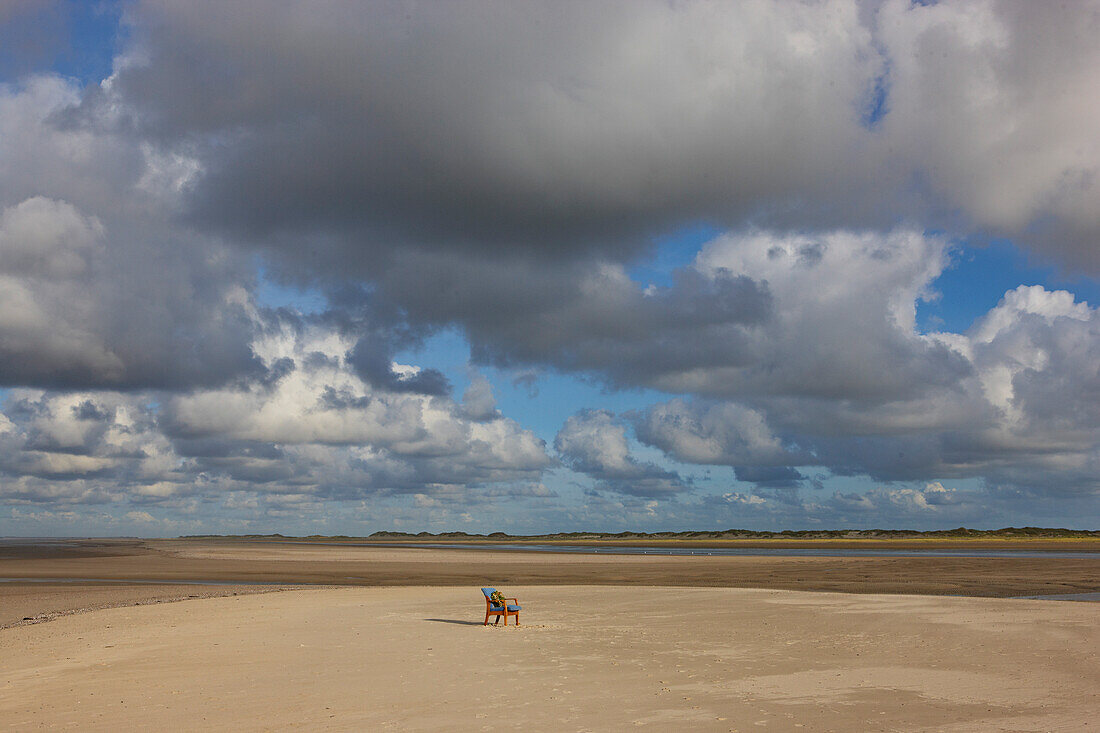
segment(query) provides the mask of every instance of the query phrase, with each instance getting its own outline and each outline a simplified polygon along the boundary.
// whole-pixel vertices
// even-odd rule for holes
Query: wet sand
[[[1100,639],[1096,604],[930,596],[809,593],[759,589],[508,585],[523,603],[522,627],[482,627],[484,606],[476,587],[314,589],[102,610],[0,631],[0,727],[14,731],[63,726],[84,730],[593,730],[812,731],[1014,731],[1089,730],[1100,707]]]
[[[9,626],[43,623],[64,616],[107,608],[164,603],[203,598],[274,592],[293,586],[238,586],[147,584],[90,583],[2,583],[0,587],[0,629]]]
[[[497,550],[453,550],[392,547],[384,544],[368,547],[209,540],[92,540],[68,542],[33,551],[24,548],[0,547],[0,578],[34,580],[34,583],[0,582],[0,626],[21,623],[24,618],[82,609],[179,598],[197,594],[218,595],[255,591],[288,584],[380,586],[587,585],[683,586],[784,589],[865,593],[949,595],[999,597],[1100,592],[1100,560],[1092,558],[820,557],[578,555]],[[171,585],[172,582],[266,583],[261,587]],[[1043,544],[1050,549],[1082,549],[1081,543]],[[156,582],[140,586],[118,584],[118,580]],[[51,578],[67,581],[53,585],[40,582]],[[1035,550],[1035,542],[1020,545]]]

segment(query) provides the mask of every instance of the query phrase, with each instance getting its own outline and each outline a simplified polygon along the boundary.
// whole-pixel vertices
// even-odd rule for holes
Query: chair
[[[504,625],[507,626],[509,616],[515,616],[515,625],[520,625],[519,618],[519,612],[522,608],[518,603],[518,598],[506,598],[503,604],[497,604],[490,600],[490,596],[497,590],[494,588],[487,588],[481,588],[486,602],[486,613],[485,620],[483,625],[488,625],[489,615],[496,615],[496,619],[494,625],[498,624],[502,615],[504,618]],[[507,603],[510,601],[515,601],[515,603]]]

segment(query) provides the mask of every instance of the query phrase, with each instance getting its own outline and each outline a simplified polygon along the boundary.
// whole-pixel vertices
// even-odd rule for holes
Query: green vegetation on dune
[[[281,534],[220,536],[216,535],[189,535],[182,539],[223,538],[270,540],[314,540],[347,541],[352,540],[403,541],[559,542],[621,541],[646,541],[783,540],[954,540],[1095,539],[1100,538],[1100,530],[1074,530],[1062,528],[1012,527],[993,530],[979,530],[960,527],[955,529],[926,531],[889,529],[851,530],[802,530],[762,531],[731,529],[722,531],[640,532],[567,532],[533,535],[512,535],[502,532],[480,534],[455,531],[436,533],[423,532],[413,533],[390,531],[377,531],[366,537],[312,535],[307,537],[286,536]]]
[[[604,533],[598,532],[568,532],[538,535],[509,535],[500,531],[485,535],[460,532],[446,532],[435,534],[426,532],[412,533],[380,531],[370,535],[370,539],[405,539],[409,540],[450,539],[528,541],[627,540],[690,540],[785,539],[951,539],[1100,538],[1100,531],[1028,527],[991,530],[978,530],[961,527],[956,529],[928,531],[871,529],[867,530],[803,530],[761,531],[734,529],[721,531],[637,532]]]

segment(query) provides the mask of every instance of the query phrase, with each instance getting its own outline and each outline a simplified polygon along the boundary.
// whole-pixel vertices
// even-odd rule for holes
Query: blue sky
[[[964,331],[975,319],[987,312],[1001,300],[1006,292],[1022,284],[1041,285],[1049,290],[1066,290],[1073,293],[1078,299],[1094,305],[1100,302],[1100,291],[1097,280],[1078,273],[1068,272],[1054,264],[1036,262],[1010,240],[999,240],[983,246],[961,246],[952,258],[952,264],[933,284],[940,296],[935,300],[922,303],[920,310],[920,322],[924,330],[939,330]]]
[[[17,81],[19,77],[29,72],[48,71],[77,79],[83,84],[96,84],[110,75],[114,58],[125,42],[126,28],[121,23],[123,3],[93,0],[85,2],[71,1],[56,3],[27,3],[24,10],[16,3],[5,20],[3,49],[0,53],[0,72],[8,82]]]
[[[201,532],[364,533],[380,529],[502,531],[909,526],[1097,525],[1100,464],[1097,304],[1100,300],[1098,111],[1081,103],[1100,58],[1088,33],[1096,9],[1076,8],[824,5],[788,15],[781,4],[740,7],[609,4],[594,36],[590,10],[528,4],[489,14],[489,41],[473,6],[316,6],[307,25],[295,5],[212,7],[42,0],[0,10],[0,312],[0,535],[175,534]]]

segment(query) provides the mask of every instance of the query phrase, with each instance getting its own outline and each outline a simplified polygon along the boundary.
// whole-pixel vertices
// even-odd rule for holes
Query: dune
[[[43,728],[185,730],[663,730],[683,726],[705,731],[763,730],[850,731],[1085,730],[1100,711],[1100,643],[1096,604],[983,598],[817,593],[756,589],[582,586],[507,587],[524,604],[521,627],[483,627],[484,605],[477,587],[389,587],[308,589],[106,609],[0,630],[0,727],[13,731]]]

